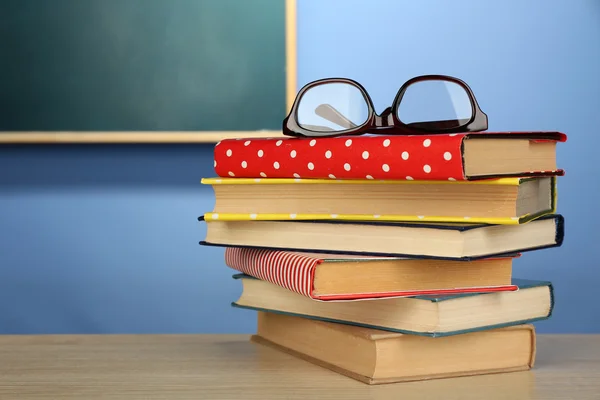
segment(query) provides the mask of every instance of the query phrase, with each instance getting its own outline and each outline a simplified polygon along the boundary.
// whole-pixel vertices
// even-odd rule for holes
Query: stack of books
[[[317,138],[255,138],[222,140],[214,148],[215,177],[201,179],[203,184],[211,185],[215,194],[215,208],[198,219],[206,223],[206,236],[200,244],[225,247],[225,261],[242,285],[242,294],[231,305],[257,311],[258,325],[252,339],[366,383],[375,384],[532,369],[536,353],[536,336],[532,322],[550,318],[555,301],[551,282],[521,279],[512,274],[514,261],[532,251],[561,246],[564,235],[564,218],[556,212],[556,179],[565,172],[557,167],[556,146],[567,139],[561,132],[484,132],[474,133],[420,136],[368,136]]]

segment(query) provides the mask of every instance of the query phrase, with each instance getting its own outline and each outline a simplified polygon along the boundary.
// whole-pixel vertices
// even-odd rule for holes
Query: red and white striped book
[[[430,295],[451,295],[465,293],[480,293],[504,291],[514,291],[519,288],[512,283],[512,262],[517,255],[471,261],[439,260],[428,259],[362,256],[338,254],[297,252],[247,247],[227,247],[225,251],[225,261],[227,266],[246,275],[274,284],[315,300],[327,301],[334,300],[353,300]]]

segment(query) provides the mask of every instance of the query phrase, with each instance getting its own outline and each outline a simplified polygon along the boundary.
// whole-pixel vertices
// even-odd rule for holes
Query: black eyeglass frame
[[[422,75],[411,78],[400,87],[390,107],[386,108],[380,115],[375,112],[372,100],[364,87],[356,81],[348,78],[326,78],[313,81],[300,88],[289,113],[283,120],[282,129],[284,135],[296,137],[331,137],[349,135],[358,135],[366,133],[397,135],[416,135],[470,132],[484,131],[488,129],[488,121],[487,116],[480,108],[471,88],[462,80],[455,77],[444,75]],[[330,83],[345,83],[357,87],[361,92],[367,104],[369,116],[365,122],[359,126],[329,133],[310,130],[301,127],[297,120],[298,106],[302,97],[308,90],[320,85]],[[412,84],[429,80],[439,80],[452,82],[462,87],[468,95],[471,105],[471,117],[466,123],[456,126],[457,120],[421,122],[405,124],[397,116],[398,108],[407,89]]]

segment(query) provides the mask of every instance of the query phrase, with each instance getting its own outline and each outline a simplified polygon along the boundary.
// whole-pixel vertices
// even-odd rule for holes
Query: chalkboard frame
[[[81,144],[140,143],[215,143],[223,139],[232,138],[255,137],[274,137],[283,136],[281,130],[262,130],[258,131],[251,130],[247,131],[105,131],[30,131],[16,132],[4,131],[0,132],[0,144],[37,144],[68,143]],[[297,0],[285,0],[285,53],[286,73],[286,110],[290,110],[296,94],[297,74]]]

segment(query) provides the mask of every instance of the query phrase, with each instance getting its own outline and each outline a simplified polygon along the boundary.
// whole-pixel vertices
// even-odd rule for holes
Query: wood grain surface
[[[249,341],[249,335],[34,335],[28,336],[0,336],[0,399],[299,399],[453,399],[600,399],[600,335],[539,335],[536,365],[532,371],[373,386],[369,386],[273,349]]]

